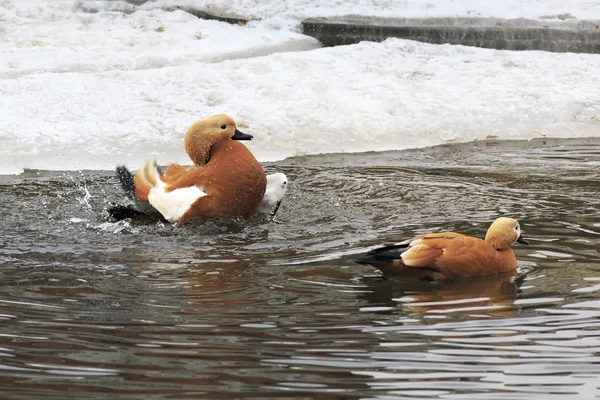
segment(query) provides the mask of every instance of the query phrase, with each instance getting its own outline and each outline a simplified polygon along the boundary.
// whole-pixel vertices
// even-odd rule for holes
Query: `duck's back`
[[[245,145],[233,140],[225,140],[217,143],[213,146],[210,161],[203,166],[195,168],[193,172],[186,174],[190,182],[200,187],[207,195],[196,202],[181,218],[180,224],[187,220],[199,218],[210,219],[228,218],[237,216],[248,217],[256,211],[264,195],[266,188],[266,175],[262,167]]]
[[[435,264],[439,272],[447,278],[482,276],[494,274],[514,270],[517,266],[517,261],[513,251],[509,248],[502,250],[496,250],[490,244],[483,240],[478,238],[461,235],[460,240],[451,240],[446,242],[443,254]],[[432,244],[428,239],[427,244]]]

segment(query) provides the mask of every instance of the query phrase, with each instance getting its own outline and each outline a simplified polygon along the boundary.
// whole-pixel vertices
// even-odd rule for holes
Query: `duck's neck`
[[[496,236],[489,236],[491,237],[486,237],[485,241],[491,244],[495,249],[499,251],[503,251],[507,249],[510,249],[510,244],[507,244],[505,240]]]
[[[210,160],[213,143],[205,140],[198,139],[197,137],[192,136],[185,138],[185,148],[188,155],[196,167],[206,164]]]

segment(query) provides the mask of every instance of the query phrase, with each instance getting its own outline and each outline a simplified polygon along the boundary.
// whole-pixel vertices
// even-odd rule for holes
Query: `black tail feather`
[[[118,221],[123,220],[128,218],[132,218],[142,216],[146,216],[146,214],[140,211],[136,210],[133,206],[129,205],[119,205],[115,204],[110,207],[106,209],[110,217]]]
[[[401,258],[401,254],[407,250],[409,244],[395,244],[378,248],[371,250],[355,260],[356,263],[364,265],[391,264],[395,260]]]
[[[156,221],[167,222],[161,214],[157,211],[153,209],[149,210],[141,210],[137,209],[134,205],[123,205],[113,204],[106,209],[108,213],[111,218],[116,221],[120,221],[128,218],[133,220],[148,221]]]
[[[135,191],[134,176],[125,166],[121,165],[116,167],[116,174],[123,189],[128,197],[133,200],[135,199]]]
[[[155,221],[167,222],[162,215],[148,203],[140,201],[136,199],[135,190],[134,176],[125,166],[121,165],[116,167],[116,175],[122,188],[129,199],[133,201],[134,204],[128,205],[123,205],[113,204],[106,210],[111,218],[117,221],[123,220],[128,218]]]

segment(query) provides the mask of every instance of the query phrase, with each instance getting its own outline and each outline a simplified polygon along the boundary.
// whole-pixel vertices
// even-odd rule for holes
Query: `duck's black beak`
[[[517,242],[525,245],[529,245],[529,242],[528,241],[524,239],[522,235],[519,235],[518,240],[517,238]]]
[[[252,140],[253,138],[253,136],[249,134],[244,133],[240,131],[236,128],[234,134],[231,138],[231,139],[236,140]]]

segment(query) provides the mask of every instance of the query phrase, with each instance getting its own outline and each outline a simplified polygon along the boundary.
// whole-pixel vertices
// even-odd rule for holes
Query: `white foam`
[[[414,148],[444,143],[484,139],[489,135],[505,139],[529,139],[535,137],[582,137],[598,135],[600,127],[600,57],[596,55],[500,51],[444,45],[440,46],[395,39],[384,42],[320,49],[314,40],[281,27],[241,27],[220,22],[199,20],[183,12],[139,11],[130,15],[117,12],[84,13],[78,9],[76,1],[4,0],[0,9],[0,54],[0,174],[18,173],[24,168],[60,170],[111,169],[120,162],[137,169],[150,155],[162,162],[190,163],[182,147],[183,134],[192,121],[211,114],[224,112],[232,115],[242,130],[256,136],[248,145],[260,161],[275,160],[296,155]]]

